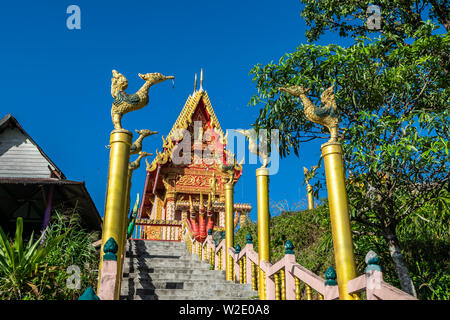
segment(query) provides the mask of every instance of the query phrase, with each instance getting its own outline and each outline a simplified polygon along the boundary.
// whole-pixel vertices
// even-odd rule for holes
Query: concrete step
[[[162,295],[158,296],[154,295],[144,295],[124,296],[120,295],[120,300],[221,300],[225,301],[230,300],[254,300],[256,295],[247,297],[239,297],[217,296],[212,296],[208,295],[198,296],[190,296],[186,295],[174,296],[166,296]]]
[[[132,259],[128,259],[128,265],[134,264],[133,265],[139,264],[142,265],[144,264],[149,265],[154,265],[163,263],[168,264],[166,265],[170,264],[177,263],[175,264],[184,263],[194,265],[205,266],[203,265],[209,266],[210,264],[206,262],[201,262],[200,260],[192,259],[193,258],[187,256],[183,257],[164,257],[164,258],[160,256],[151,256],[147,257],[144,257]]]
[[[138,240],[136,241],[132,240],[128,240],[127,245],[127,247],[142,248],[146,247],[147,248],[187,248],[186,244],[182,242],[159,241],[146,241]]]
[[[139,261],[151,259],[152,260],[161,260],[174,261],[179,260],[197,262],[202,262],[201,260],[194,256],[185,254],[181,255],[182,254],[178,255],[156,254],[152,254],[146,253],[144,254],[127,254],[125,257],[130,261],[134,261],[138,260]]]
[[[127,248],[126,252],[138,252],[142,253],[147,252],[151,253],[155,252],[168,254],[171,255],[174,253],[186,253],[188,252],[186,248],[145,248],[147,247],[138,248],[130,247],[132,248]]]
[[[124,274],[123,281],[128,281],[129,279],[146,280],[148,279],[154,281],[174,281],[178,282],[183,281],[208,281],[219,280],[217,281],[225,280],[225,275],[210,274],[206,274],[180,273],[163,274],[141,273],[134,273],[132,274]]]
[[[180,281],[144,279],[127,279],[122,282],[121,288],[124,289],[132,288],[135,289],[169,289],[192,290],[218,290],[223,289],[247,291],[251,291],[251,285],[247,284],[236,284],[223,280],[222,281],[215,279],[200,281],[194,280]]]
[[[185,289],[187,290],[179,289],[153,289],[145,288],[147,289],[138,288],[136,289],[131,289],[128,291],[122,290],[120,295],[129,297],[136,296],[148,296],[155,295],[160,297],[163,296],[169,296],[173,297],[180,296],[187,296],[191,297],[202,296],[208,296],[208,295],[213,297],[218,296],[225,298],[227,297],[232,298],[244,298],[253,297],[257,295],[257,293],[250,290],[240,290],[218,289],[204,289],[200,290],[194,289]]]
[[[126,252],[126,256],[132,258],[140,257],[141,255],[148,256],[159,256],[164,257],[185,256],[193,256],[190,254],[187,253],[189,252],[182,250],[178,250],[169,252],[165,250],[150,250],[146,251],[136,250],[129,250],[127,251]]]
[[[136,289],[134,294],[126,295],[122,296],[150,296],[154,295],[158,297],[170,297],[174,298],[180,296],[194,297],[203,296],[219,297],[228,298],[247,298],[252,296],[252,292],[223,290],[222,289],[212,290],[190,290],[168,289]]]
[[[156,266],[143,264],[137,263],[139,264],[125,264],[123,267],[123,272],[126,273],[191,273],[202,274],[206,271],[222,272],[224,273],[225,271],[214,270],[210,270],[210,265],[200,265],[194,264],[196,265],[182,264],[169,264],[161,266]],[[189,268],[185,267],[188,266]]]
[[[254,299],[258,292],[251,290],[251,284],[236,284],[225,280],[225,271],[210,270],[210,264],[200,260],[198,256],[189,253],[185,243],[177,242],[128,240],[127,244],[120,298],[122,300],[198,300],[233,300]]]
[[[148,263],[140,263],[130,264],[124,265],[123,272],[127,272],[131,270],[139,270],[152,272],[150,271],[156,268],[175,269],[192,269],[209,270],[210,266],[206,264],[200,264],[189,262],[183,263],[185,262],[155,262],[150,264]]]

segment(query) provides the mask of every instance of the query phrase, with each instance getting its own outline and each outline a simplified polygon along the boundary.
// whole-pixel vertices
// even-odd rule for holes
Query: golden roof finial
[[[201,67],[200,80],[200,91],[204,90],[203,89],[203,70]]]
[[[194,87],[194,94],[196,92],[197,88],[197,73],[195,74]]]
[[[200,200],[199,209],[203,209],[204,208],[203,201],[203,195],[201,191],[200,193]]]

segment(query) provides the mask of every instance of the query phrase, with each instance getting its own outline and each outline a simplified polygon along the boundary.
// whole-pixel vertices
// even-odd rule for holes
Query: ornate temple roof
[[[187,195],[194,195],[194,203],[202,192],[204,196],[209,193],[214,184],[215,210],[223,209],[224,193],[224,186],[231,178],[236,184],[243,172],[242,164],[238,164],[234,155],[234,165],[228,163],[231,152],[225,149],[227,141],[207,93],[202,87],[202,76],[199,89],[195,88],[193,93],[189,95],[176,120],[168,134],[162,137],[162,152],[156,151],[156,156],[150,164],[146,159],[147,171],[139,217],[144,218],[144,210],[149,218],[152,214],[152,220],[161,216],[167,199],[176,194],[177,209],[181,209],[187,200]],[[190,134],[191,162],[173,163],[172,152],[184,152],[186,145],[182,144],[184,139],[189,139],[185,132],[179,130],[187,130]],[[251,204],[235,204],[235,210],[246,212],[251,211]],[[202,122],[200,127],[196,121]]]
[[[195,90],[193,94],[189,96],[172,128],[166,138],[162,137],[163,143],[163,150],[161,153],[156,150],[156,156],[150,165],[147,161],[147,171],[151,172],[156,169],[158,164],[163,165],[169,160],[174,147],[173,140],[177,130],[182,129],[187,129],[192,121],[192,117],[202,98],[204,106],[211,120],[211,125],[220,138],[224,139],[224,134],[206,91],[201,88],[200,90]]]

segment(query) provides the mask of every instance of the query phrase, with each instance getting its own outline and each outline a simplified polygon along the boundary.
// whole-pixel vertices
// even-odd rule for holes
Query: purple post
[[[44,232],[47,227],[49,223],[51,210],[52,209],[52,205],[54,189],[54,185],[52,184],[49,189],[48,193],[47,194],[47,202],[45,211],[44,215],[44,219],[43,223],[42,232]],[[41,243],[45,240],[45,238],[44,236]]]

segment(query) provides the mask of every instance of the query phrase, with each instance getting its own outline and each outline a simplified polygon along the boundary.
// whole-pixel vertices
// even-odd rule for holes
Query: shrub
[[[34,260],[33,268],[20,273],[14,273],[17,280],[13,280],[6,273],[1,271],[0,282],[0,299],[47,300],[54,299],[63,300],[77,299],[87,287],[91,286],[95,287],[97,281],[98,255],[92,244],[100,236],[96,233],[91,233],[83,229],[80,224],[80,215],[74,210],[58,210],[53,212],[47,229],[35,243],[31,238],[26,247],[30,249],[35,247],[35,250],[43,250],[44,254],[40,253],[40,260]],[[3,239],[1,248],[7,247],[3,244],[10,241]],[[79,288],[75,287],[79,278]],[[74,271],[74,267],[69,270],[70,266],[76,266]],[[16,242],[18,237],[16,231]],[[42,241],[43,245],[38,244]]]

